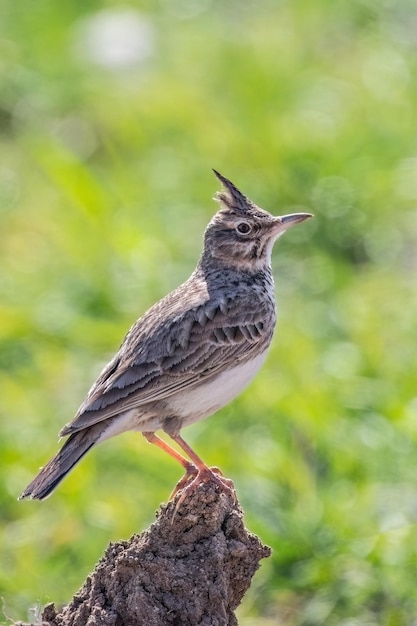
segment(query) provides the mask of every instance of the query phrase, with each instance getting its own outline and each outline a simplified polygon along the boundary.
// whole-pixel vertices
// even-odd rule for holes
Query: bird
[[[205,229],[202,254],[195,269],[187,280],[147,310],[130,328],[117,352],[95,381],[73,419],[62,428],[59,435],[67,439],[57,453],[41,470],[18,498],[44,500],[90,449],[108,439],[129,430],[140,431],[147,441],[161,448],[183,466],[186,474],[179,484],[182,489],[192,489],[209,479],[224,484],[220,470],[210,468],[180,435],[183,428],[217,412],[244,390],[263,364],[272,339],[276,323],[275,289],[271,266],[271,255],[274,243],[285,231],[311,217],[312,213],[295,213],[276,217],[256,205],[229,180],[217,171],[213,170],[222,187],[213,198],[221,205]],[[181,453],[155,432],[162,431],[177,445]]]

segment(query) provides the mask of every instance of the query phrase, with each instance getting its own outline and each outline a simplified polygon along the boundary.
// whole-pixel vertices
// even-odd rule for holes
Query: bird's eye
[[[239,234],[246,235],[250,233],[252,229],[250,225],[246,222],[242,222],[237,225],[236,229]]]

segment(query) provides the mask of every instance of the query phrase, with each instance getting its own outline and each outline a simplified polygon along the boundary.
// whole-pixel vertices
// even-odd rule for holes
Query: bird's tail
[[[19,501],[26,498],[42,500],[49,496],[56,487],[61,481],[97,441],[97,429],[90,427],[71,434],[59,451],[41,470],[19,497]]]

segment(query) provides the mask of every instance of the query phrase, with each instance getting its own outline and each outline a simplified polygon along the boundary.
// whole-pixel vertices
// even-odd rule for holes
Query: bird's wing
[[[168,318],[151,332],[146,331],[146,315],[134,325],[113,360],[109,363],[93,386],[74,419],[62,429],[60,435],[66,435],[148,403],[162,400],[211,379],[229,367],[250,359],[258,353],[263,343],[266,350],[272,336],[274,310],[260,306],[258,301],[252,309],[246,300],[244,323],[241,316],[242,302],[231,298],[210,305],[204,304]]]

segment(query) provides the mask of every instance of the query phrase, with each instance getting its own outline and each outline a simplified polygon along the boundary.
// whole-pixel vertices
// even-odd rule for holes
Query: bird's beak
[[[307,219],[313,217],[313,214],[307,213],[296,213],[292,214],[281,216],[275,218],[276,222],[276,230],[278,234],[284,232],[291,227],[302,222]]]

